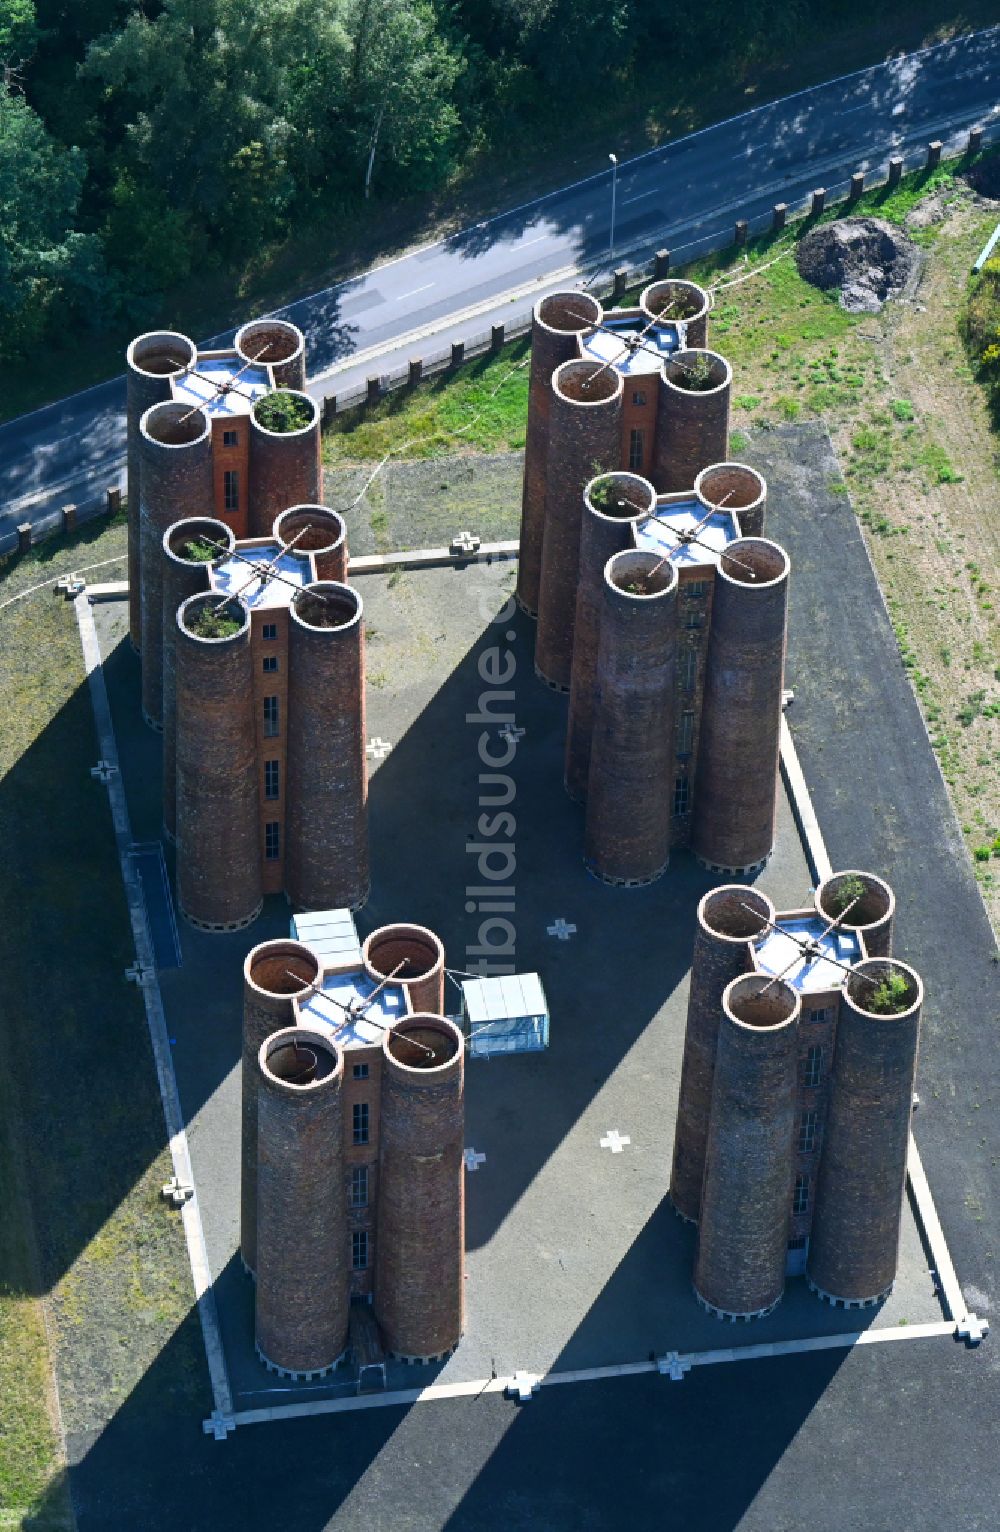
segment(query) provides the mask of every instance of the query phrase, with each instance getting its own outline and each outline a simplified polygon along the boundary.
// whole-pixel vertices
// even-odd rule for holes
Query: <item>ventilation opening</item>
[[[555,385],[560,395],[570,401],[591,404],[606,401],[615,397],[620,387],[620,381],[614,369],[606,368],[602,364],[582,361],[565,364],[558,369],[555,376]]]
[[[761,897],[750,889],[735,891],[727,891],[709,895],[702,904],[702,918],[705,925],[713,934],[730,938],[747,940],[761,935],[767,928],[767,922],[770,917],[769,907]]]
[[[602,311],[600,304],[588,294],[555,294],[542,300],[538,308],[539,319],[550,329],[566,333],[582,333],[600,321]]]
[[[145,420],[145,432],[150,439],[166,446],[181,446],[199,441],[208,431],[208,421],[200,408],[191,409],[183,404],[165,404],[150,411]]]
[[[655,497],[651,496],[650,489],[626,473],[610,473],[593,480],[586,490],[588,501],[594,510],[611,519],[631,519],[651,513],[655,508]]]
[[[728,1004],[730,1012],[737,1020],[750,1027],[765,1029],[777,1026],[787,1021],[795,1014],[797,1002],[795,994],[787,984],[751,976],[736,982],[728,991]]]
[[[730,510],[739,510],[756,504],[762,497],[764,487],[759,476],[750,468],[728,466],[704,470],[697,480],[696,491],[705,504]]]
[[[300,335],[292,328],[276,324],[256,323],[242,328],[237,339],[239,353],[246,359],[254,358],[258,365],[278,364],[293,358],[300,349],[302,342]]]
[[[268,952],[253,961],[250,967],[250,978],[257,987],[273,995],[284,996],[298,993],[318,978],[319,969],[318,964],[312,956],[294,948]]]
[[[308,588],[293,599],[293,604],[296,615],[307,626],[318,629],[339,629],[350,625],[358,617],[359,605],[357,597],[343,588],[328,586]]]
[[[707,312],[708,300],[706,292],[696,285],[685,281],[667,279],[644,292],[641,302],[648,313],[664,321],[685,321]]]
[[[170,334],[159,334],[135,341],[131,348],[131,362],[134,367],[152,376],[168,376],[181,371],[196,362],[196,351],[194,345],[184,337]]]
[[[871,926],[883,920],[891,910],[890,890],[880,881],[864,873],[847,872],[834,875],[822,887],[819,901],[822,912],[829,919],[838,919],[843,927],[854,929]]]
[[[246,609],[237,600],[228,600],[219,606],[220,597],[216,594],[185,603],[181,610],[184,628],[193,635],[203,640],[220,640],[232,638],[243,630],[248,620]]]
[[[673,563],[654,553],[626,552],[616,556],[608,563],[607,576],[611,584],[622,593],[634,597],[652,597],[670,589],[677,582],[677,571]]]
[[[787,558],[781,549],[774,545],[761,542],[735,541],[720,557],[720,568],[727,578],[735,582],[751,585],[768,584],[782,577],[787,572]]]
[[[267,1068],[270,1074],[287,1084],[306,1085],[325,1079],[335,1072],[338,1060],[313,1034],[302,1038],[286,1038],[267,1053]]]
[[[232,548],[234,541],[231,531],[220,523],[208,520],[203,521],[189,520],[171,534],[168,545],[172,554],[188,563],[209,563],[221,558]],[[221,549],[213,545],[222,544]]]
[[[680,389],[691,392],[712,392],[730,379],[728,365],[722,358],[711,352],[700,350],[686,350],[676,353],[664,363],[664,374],[671,383]]]
[[[888,960],[868,960],[853,970],[847,981],[847,994],[852,1003],[860,1010],[870,1015],[889,1017],[904,1014],[912,1009],[920,997],[920,987],[915,975],[903,966]]]
[[[426,977],[432,973],[440,962],[440,952],[433,944],[418,936],[401,936],[392,934],[369,944],[366,949],[366,959],[373,970],[385,978],[392,974],[397,981],[415,981]],[[400,971],[394,972],[401,963]]]
[[[458,1051],[458,1040],[452,1033],[427,1026],[415,1026],[402,1029],[396,1028],[389,1037],[387,1044],[388,1051],[395,1060],[406,1067],[416,1069],[427,1069],[438,1068],[455,1058]]]
[[[327,551],[334,548],[343,540],[345,533],[344,523],[333,511],[317,508],[306,512],[298,512],[280,517],[275,531],[285,546],[295,541],[294,551]]]

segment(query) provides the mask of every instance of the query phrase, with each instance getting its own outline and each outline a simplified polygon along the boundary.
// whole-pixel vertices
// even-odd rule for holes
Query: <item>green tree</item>
[[[39,118],[23,99],[13,96],[5,86],[0,86],[0,346],[6,356],[17,354],[42,334],[53,309],[79,310],[102,293],[102,267],[98,238],[78,232],[74,227],[85,170],[84,155],[77,149],[65,149],[52,141]]]
[[[0,0],[0,68],[12,70],[29,59],[36,47],[39,33],[33,0]]]
[[[369,196],[377,160],[391,164],[395,184],[416,190],[434,184],[453,164],[461,122],[453,99],[454,88],[466,65],[460,49],[438,31],[434,8],[420,0],[353,0],[349,24],[351,40],[350,106],[356,152],[362,164],[364,194]]]

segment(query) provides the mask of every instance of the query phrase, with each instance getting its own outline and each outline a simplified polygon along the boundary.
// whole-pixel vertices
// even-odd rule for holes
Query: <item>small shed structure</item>
[[[500,1054],[542,1051],[549,1045],[549,1015],[546,997],[538,973],[468,979],[463,982],[463,1020],[468,1026],[470,1056],[487,1057]]]

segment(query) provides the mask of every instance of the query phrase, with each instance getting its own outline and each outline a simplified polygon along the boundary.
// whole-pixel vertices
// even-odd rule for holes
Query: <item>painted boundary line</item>
[[[98,638],[86,590],[74,600],[101,759],[111,767],[107,787],[122,878],[126,894],[138,966],[143,976],[140,982],[174,1173],[179,1184],[194,1188],[192,1195],[182,1204],[181,1213],[215,1407],[209,1430],[224,1438],[232,1416],[232,1400],[199,1206],[172,1059],[141,886],[129,854],[132,836]]]

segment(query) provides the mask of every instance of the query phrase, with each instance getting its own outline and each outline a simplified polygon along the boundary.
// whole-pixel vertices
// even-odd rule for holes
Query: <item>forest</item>
[[[859,0],[702,0],[696,8],[667,0],[153,0],[0,0],[0,359],[18,359],[48,334],[125,324],[137,329],[158,322],[161,300],[199,271],[223,268],[299,229],[357,227],[400,198],[436,194],[476,167],[572,133],[582,112],[598,113],[612,92],[619,107],[687,72],[747,67],[861,11]]]

